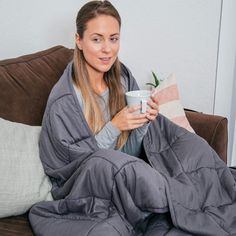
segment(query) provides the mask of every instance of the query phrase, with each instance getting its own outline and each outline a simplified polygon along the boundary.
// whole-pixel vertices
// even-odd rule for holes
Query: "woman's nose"
[[[102,51],[107,53],[108,52],[112,51],[111,50],[111,45],[109,41],[104,41],[102,47]]]

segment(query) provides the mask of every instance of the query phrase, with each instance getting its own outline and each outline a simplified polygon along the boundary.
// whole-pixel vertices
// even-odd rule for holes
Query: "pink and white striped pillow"
[[[155,89],[155,94],[158,98],[159,102],[159,107],[160,111],[159,112],[178,125],[190,131],[190,132],[194,132],[193,128],[190,125],[185,115],[185,113],[182,105],[180,101],[179,93],[175,76],[176,75],[172,74],[165,79],[166,80],[161,81],[160,85]]]

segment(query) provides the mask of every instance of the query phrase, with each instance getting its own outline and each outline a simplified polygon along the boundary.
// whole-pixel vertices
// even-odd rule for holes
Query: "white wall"
[[[236,130],[235,126],[236,110],[236,93],[235,95],[236,87],[236,28],[235,24],[236,20],[236,0],[223,0],[222,3],[222,14],[220,35],[219,48],[219,56],[217,74],[216,93],[215,100],[214,113],[224,116],[228,117],[229,127],[229,138],[228,159],[228,163],[232,165],[236,165],[236,136],[235,132]],[[232,156],[232,154],[234,148],[234,152]]]
[[[232,154],[231,158],[232,157],[229,163],[230,166],[236,166],[236,121],[234,118],[235,123],[234,121],[234,127],[233,138],[231,139],[232,143]]]
[[[236,45],[236,39],[234,42],[235,53],[234,56],[234,71],[232,79],[233,79],[232,94],[231,106],[230,117],[230,129],[229,148],[229,165],[234,166],[236,166],[236,92],[235,94],[236,88],[236,48],[235,43]],[[234,22],[236,22],[235,20]]]
[[[165,77],[173,71],[176,75],[179,85],[181,96],[184,106],[201,111],[213,113],[213,104],[215,84],[217,51],[219,24],[220,4],[220,0],[162,0],[134,1],[124,1],[113,1],[120,10],[123,20],[122,32],[123,34],[123,47],[120,58],[127,63],[132,70],[140,85],[144,86],[147,81],[151,79],[151,70],[156,71],[161,77]]]
[[[230,130],[235,126],[235,110],[231,101],[236,98],[232,96],[233,82],[235,75],[235,34],[235,8],[236,0],[230,0],[141,0],[132,1],[122,0],[111,0],[119,11],[122,17],[122,38],[120,57],[131,69],[141,88],[145,87],[145,83],[151,81],[151,70],[154,70],[162,79],[172,72],[175,73],[178,81],[182,102],[185,107],[209,113],[221,114],[230,118]],[[25,0],[0,0],[0,59],[10,58],[38,51],[60,44],[70,48],[74,47],[75,18],[78,10],[87,0],[43,0],[39,1]],[[230,147],[233,151],[233,133],[230,132]],[[220,50],[218,50],[220,34]]]
[[[83,0],[72,0],[68,1],[64,0],[43,0],[39,1],[25,0],[0,0],[0,59],[14,57],[34,52],[45,49],[49,47],[61,44],[68,47],[74,47],[74,42],[75,20],[78,9],[87,1]]]
[[[151,81],[151,70],[153,70],[162,77],[165,77],[172,72],[176,74],[179,84],[180,92],[184,106],[190,108],[205,112],[213,113],[213,104],[215,84],[215,79],[220,8],[220,0],[153,0],[143,1],[111,0],[118,9],[123,19],[122,32],[122,46],[120,54],[120,58],[131,68],[141,87],[144,87],[146,82]],[[70,1],[43,0],[39,1],[23,0],[0,0],[0,30],[1,34],[0,53],[0,59],[17,56],[43,49],[55,45],[60,44],[70,47],[74,47],[74,41],[75,19],[77,11],[82,4],[87,1],[72,0]],[[201,90],[201,97],[199,93]]]

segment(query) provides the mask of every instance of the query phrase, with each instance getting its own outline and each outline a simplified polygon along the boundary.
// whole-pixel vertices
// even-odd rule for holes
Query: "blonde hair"
[[[85,118],[93,134],[97,134],[103,127],[105,123],[103,115],[101,111],[93,90],[89,81],[89,77],[88,72],[86,66],[86,61],[83,54],[83,51],[78,49],[77,44],[74,51],[73,66],[74,70],[73,79],[76,85],[80,90],[84,100],[84,112]],[[108,1],[91,1],[84,5],[80,10],[77,15],[76,22],[77,32],[82,40],[85,29],[86,29],[88,21],[100,15],[108,15],[114,17],[118,22],[121,27],[121,20],[119,14],[112,4]],[[125,106],[125,99],[121,82],[121,72],[120,63],[117,57],[115,62],[112,66],[109,71],[104,74],[104,79],[108,87],[110,96],[109,97],[109,106],[110,114],[111,118]],[[121,148],[127,140],[129,133],[128,131],[122,131],[118,139],[117,148]]]

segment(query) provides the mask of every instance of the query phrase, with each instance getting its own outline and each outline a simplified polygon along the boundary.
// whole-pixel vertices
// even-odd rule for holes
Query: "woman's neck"
[[[99,72],[95,71],[88,70],[88,73],[91,86],[94,92],[99,95],[103,93],[107,88],[107,85],[104,79],[104,73]]]
[[[103,93],[107,88],[107,86],[105,81],[102,77],[102,79],[99,80],[99,79],[90,80],[92,88],[95,93],[99,95]]]

